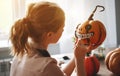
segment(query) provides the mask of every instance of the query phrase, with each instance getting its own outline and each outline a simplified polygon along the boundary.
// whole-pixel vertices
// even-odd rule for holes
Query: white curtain
[[[13,9],[13,21],[18,20],[16,19],[22,18],[25,14],[25,0],[12,0],[13,5],[12,3],[13,7],[12,5]]]

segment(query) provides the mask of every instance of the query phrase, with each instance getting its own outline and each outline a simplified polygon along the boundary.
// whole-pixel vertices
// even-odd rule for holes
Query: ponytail
[[[12,45],[13,49],[12,47],[12,53],[11,51],[12,55],[14,55],[22,57],[25,52],[28,52],[26,48],[27,48],[27,42],[29,34],[29,31],[27,27],[27,19],[23,18],[24,19],[20,19],[17,21],[15,23],[12,27],[11,29],[11,33],[10,38]]]

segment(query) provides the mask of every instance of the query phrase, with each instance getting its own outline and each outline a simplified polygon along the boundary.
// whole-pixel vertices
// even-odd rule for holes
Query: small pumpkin
[[[105,63],[107,67],[107,69],[117,75],[120,75],[120,48],[117,48],[107,53],[107,55],[105,57]]]
[[[100,45],[101,45],[104,40],[105,40],[106,36],[106,30],[104,25],[101,21],[97,20],[93,20],[93,18],[92,18],[94,14],[95,10],[96,12],[97,7],[102,7],[100,6],[96,6],[96,8],[90,16],[87,21],[86,21],[82,24],[81,25],[79,24],[76,29],[75,34],[76,38],[80,38],[84,44],[85,45],[91,45],[92,46],[91,49],[92,50],[96,48]]]
[[[92,55],[93,56],[86,56],[85,59],[85,65],[87,76],[95,76],[98,72],[100,67],[100,63],[98,59],[97,60],[96,56]]]

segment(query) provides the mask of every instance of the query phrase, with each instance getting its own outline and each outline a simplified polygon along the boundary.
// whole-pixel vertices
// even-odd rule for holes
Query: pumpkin
[[[76,29],[75,34],[76,38],[80,38],[82,42],[84,45],[89,45],[87,46],[91,45],[91,50],[95,49],[96,48],[100,45],[101,45],[104,40],[105,40],[106,36],[106,30],[104,25],[101,21],[97,20],[93,20],[93,18],[92,18],[96,9],[95,9],[88,19],[88,20],[81,24],[82,25],[79,24]],[[102,7],[100,6],[96,6],[96,8],[98,7]]]
[[[105,57],[105,63],[109,71],[110,71],[117,75],[120,75],[120,48],[117,48],[107,53]]]
[[[85,59],[85,65],[87,76],[95,76],[98,72],[100,67],[100,63],[98,59],[97,60],[96,56],[92,55],[94,56],[86,56]]]

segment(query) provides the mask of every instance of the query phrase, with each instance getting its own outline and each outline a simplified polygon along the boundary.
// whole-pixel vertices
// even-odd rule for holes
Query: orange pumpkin
[[[95,49],[96,48],[100,45],[102,44],[106,37],[106,30],[104,24],[98,20],[93,20],[93,18],[92,18],[96,9],[95,9],[88,19],[87,21],[86,21],[82,24],[77,26],[75,33],[76,38],[80,38],[82,41],[84,45],[89,45],[87,46],[91,45],[91,50]]]
[[[117,48],[113,50],[109,52],[108,52],[105,58],[105,63],[109,71],[110,70],[112,72],[117,75],[120,75],[120,48]]]
[[[100,21],[96,20],[89,20],[85,22],[80,26],[78,27],[77,32],[77,34],[78,32],[77,37],[80,37],[85,45],[92,45],[92,49],[94,49],[98,47],[100,45],[101,45],[104,40],[105,40],[106,36],[106,30],[104,26]]]
[[[87,76],[95,76],[98,72],[100,67],[100,63],[98,59],[94,56],[89,56],[85,58],[85,65]]]

